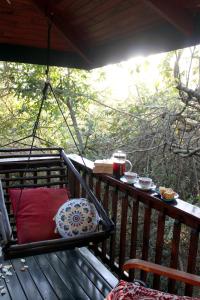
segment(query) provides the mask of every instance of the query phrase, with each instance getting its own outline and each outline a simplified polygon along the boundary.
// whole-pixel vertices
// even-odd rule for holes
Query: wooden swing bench
[[[1,264],[11,266],[10,270],[12,275],[1,279],[1,284],[4,288],[6,292],[0,298],[20,300],[27,299],[46,299],[50,300],[55,299],[91,299],[95,300],[104,299],[108,294],[117,284],[119,280],[97,258],[87,247],[78,248],[75,246],[80,246],[80,240],[77,244],[66,245],[67,249],[63,248],[62,242],[53,244],[46,241],[38,249],[31,246],[22,247],[24,245],[16,246],[16,227],[8,192],[9,188],[23,188],[54,187],[68,187],[72,198],[76,195],[77,178],[70,168],[66,168],[65,161],[60,153],[63,150],[56,148],[47,149],[45,153],[39,154],[37,149],[28,161],[29,166],[27,170],[27,153],[22,149],[17,152],[14,151],[1,153],[0,162],[0,173],[5,201],[5,205],[8,212],[9,223],[12,229],[12,241],[10,246],[3,249],[6,261],[1,257]],[[200,278],[197,276],[163,267],[140,260],[131,260],[124,265],[124,270],[131,268],[139,269],[161,275],[170,276],[176,280],[183,280],[183,282],[200,286]],[[4,208],[1,201],[1,229],[2,239],[7,239],[5,221],[5,216],[2,212]],[[102,236],[94,236],[89,242],[98,242]],[[109,235],[109,231],[101,233],[104,238]],[[20,260],[19,256],[25,258],[25,262]],[[88,244],[83,240],[81,246]],[[85,194],[84,188],[81,194]]]
[[[62,149],[58,148],[47,148],[45,149],[32,149],[31,157],[28,158],[30,149],[8,149],[1,152],[0,161],[0,176],[2,184],[1,203],[1,237],[4,241],[8,240],[11,235],[8,245],[3,245],[3,252],[5,260],[1,257],[1,264],[13,266],[9,269],[13,275],[5,277],[3,285],[6,290],[6,294],[2,296],[5,299],[50,299],[103,299],[116,284],[118,280],[98,261],[87,248],[83,247],[79,249],[75,246],[83,246],[93,242],[97,242],[109,235],[112,226],[108,229],[94,235],[88,239],[74,239],[65,245],[64,239],[38,242],[37,248],[32,242],[28,245],[17,245],[17,239],[16,226],[8,191],[11,188],[37,188],[44,187],[67,188],[72,199],[74,195],[74,184],[76,176],[73,166],[67,165],[68,161],[66,156]],[[22,263],[20,257],[26,257],[24,263]],[[28,269],[23,270],[24,265],[28,265]],[[6,220],[6,213],[8,218],[10,220]]]
[[[30,153],[30,149],[14,149],[0,150],[1,155],[0,160],[0,173],[3,190],[0,194],[1,198],[0,204],[1,212],[1,231],[3,235],[2,237],[4,241],[3,246],[4,258],[18,257],[28,255],[37,254],[70,248],[87,245],[92,242],[96,243],[108,237],[114,228],[113,222],[109,219],[102,206],[87,185],[62,149],[58,148],[38,148],[31,150],[31,156]],[[73,198],[73,186],[74,178],[78,179],[79,183],[90,201],[94,203],[101,219],[101,224],[98,230],[93,233],[87,233],[77,237],[73,237],[69,239],[61,238],[33,242],[28,242],[18,244],[15,219],[9,195],[9,189],[15,189],[24,190],[44,187],[47,188],[66,188],[71,198]],[[20,206],[20,196],[17,205]]]

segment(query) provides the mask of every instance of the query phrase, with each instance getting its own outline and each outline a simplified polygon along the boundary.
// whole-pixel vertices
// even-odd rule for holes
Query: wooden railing
[[[84,162],[78,155],[70,155],[70,158],[76,167],[88,183],[111,217],[116,225],[116,229],[114,234],[109,239],[98,245],[93,246],[93,249],[110,268],[122,278],[127,277],[131,280],[139,275],[141,280],[146,280],[147,274],[143,270],[139,273],[132,271],[128,274],[123,272],[122,266],[126,259],[137,258],[150,261],[177,269],[200,275],[200,248],[199,243],[200,221],[200,208],[192,205],[178,198],[173,204],[168,204],[157,198],[155,193],[151,192],[145,192],[123,183],[110,176],[104,175],[97,175],[92,173],[93,162],[85,159]],[[171,279],[168,283],[157,275],[152,276],[147,279],[152,287],[156,289],[166,289],[166,284],[168,287],[168,291],[172,293],[176,293],[178,287],[178,292],[190,296],[193,294],[200,296],[200,290],[193,290],[190,285],[182,286]],[[73,175],[69,174],[70,185],[74,187],[71,197],[85,197],[85,193],[81,189],[79,184]]]

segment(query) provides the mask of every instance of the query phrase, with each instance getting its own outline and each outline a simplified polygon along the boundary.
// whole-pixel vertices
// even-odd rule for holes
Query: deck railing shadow
[[[200,274],[200,247],[199,243],[200,221],[200,208],[178,198],[174,203],[168,204],[156,197],[155,193],[144,192],[121,182],[108,175],[99,175],[92,173],[93,162],[85,159],[85,165],[79,155],[70,155],[70,158],[76,167],[88,183],[100,201],[101,201],[116,225],[115,233],[108,239],[92,248],[95,253],[101,257],[102,261],[108,265],[110,269],[122,278],[126,277],[131,280],[135,277],[139,278],[145,281],[147,276],[146,272],[142,271],[139,274],[132,271],[128,274],[123,272],[122,267],[125,260],[132,258],[139,258],[181,270],[196,274]],[[166,290],[166,286],[169,292],[174,293],[178,292],[189,296],[193,295],[200,296],[200,291],[194,289],[189,285],[182,286],[173,280],[166,281],[158,275],[152,275],[148,280],[151,286],[156,289],[162,288]],[[69,173],[69,184],[74,187],[71,197],[85,197],[85,193],[81,189],[79,184],[74,176]]]

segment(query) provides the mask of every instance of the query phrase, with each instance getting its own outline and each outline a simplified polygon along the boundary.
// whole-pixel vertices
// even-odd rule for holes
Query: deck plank
[[[84,247],[79,249],[78,248],[79,255],[83,257],[84,257],[85,261],[87,261],[87,264],[91,264],[90,265],[98,274],[104,280],[109,284],[110,288],[111,289],[117,285],[119,281],[103,264],[103,263],[98,260],[86,247]]]
[[[19,283],[22,287],[27,298],[31,300],[43,300],[43,299],[37,287],[33,281],[31,276],[29,272],[29,270],[25,271],[22,272],[21,269],[23,266],[23,265],[20,260],[21,259],[13,259],[12,262],[12,264],[18,277]],[[13,298],[16,299],[18,298]]]
[[[79,258],[72,256],[73,255],[72,252],[70,256],[69,256],[65,253],[67,252],[60,252],[58,255],[59,258],[68,270],[71,266],[71,268],[73,271],[73,276],[78,284],[78,285],[82,286],[82,287],[87,294],[89,299],[102,300],[105,298],[101,290],[100,291],[92,281],[91,271],[89,271],[86,275],[80,267],[78,262]],[[89,279],[88,277],[89,275]]]
[[[37,255],[39,256],[35,256],[35,258],[46,277],[49,283],[50,283],[59,299],[63,300],[67,299],[72,300],[76,300],[76,299],[70,292],[65,284],[60,278],[57,273],[46,258],[45,255]],[[66,272],[67,274],[67,269]]]
[[[50,300],[55,300],[59,299],[56,295],[54,291],[44,274],[34,258],[35,257],[27,257],[26,259],[26,263],[28,266],[29,267],[29,271],[33,280],[41,294],[43,298],[43,299],[47,300],[52,299]]]
[[[106,274],[106,270],[112,277],[112,274],[104,267],[100,261],[96,259],[99,263],[100,264],[95,265],[96,261],[94,259],[93,264],[88,263],[88,259],[85,258],[85,255],[81,255],[80,252],[80,248],[77,253],[77,251],[73,251],[73,253],[71,253],[70,258],[77,262],[81,270],[81,274],[85,273],[85,274],[95,287],[102,293],[104,297],[108,294],[112,287],[109,283],[109,278],[107,282],[104,278],[104,273],[100,274],[99,272],[103,271],[104,270]],[[92,252],[87,252],[92,258],[92,259],[96,258],[90,253]],[[66,253],[63,254],[66,256]],[[99,268],[100,270],[97,269]]]
[[[17,275],[17,273],[15,269],[13,264],[12,263],[12,261],[5,261],[7,262],[3,264],[6,265],[11,265],[13,266],[10,270],[11,271],[13,275],[8,277],[4,280],[6,283],[8,291],[10,295],[11,299],[17,299],[26,300],[27,298],[21,285],[20,283],[19,285],[19,279]],[[3,298],[4,299],[6,299],[4,295]]]
[[[6,294],[2,296],[0,295],[0,299],[7,300],[103,300],[110,291],[117,283],[118,281],[88,249],[84,248],[56,252],[45,254],[37,255],[25,258],[25,263],[29,268],[25,271],[20,270],[24,264],[20,259],[15,259],[4,261],[2,261],[3,265],[12,265],[11,271],[13,276],[5,276],[5,279],[0,279],[0,285],[5,286],[6,290]]]
[[[6,291],[6,294],[2,295],[0,293],[0,299],[7,300],[11,300],[15,298],[11,298],[9,291],[9,290],[6,283],[5,284],[5,280],[4,283],[2,279],[0,283],[0,284],[2,287],[3,285]]]
[[[51,265],[57,273],[58,275],[65,284],[71,293],[75,298],[76,299],[84,300],[88,300],[90,299],[87,295],[83,288],[78,283],[74,275],[75,270],[74,269],[74,264],[70,266],[69,264],[67,267],[66,267],[58,257],[55,253],[51,253],[46,255],[47,260],[49,261]],[[82,277],[82,274],[78,273],[80,274],[78,275]]]

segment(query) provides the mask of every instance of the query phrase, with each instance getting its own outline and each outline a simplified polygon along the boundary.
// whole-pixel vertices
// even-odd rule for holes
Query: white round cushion
[[[86,199],[82,198],[77,199],[72,199],[63,204],[59,209],[55,217],[56,226],[59,233],[64,238],[77,236],[91,232],[95,231],[99,223],[100,218],[96,209],[95,206]]]

